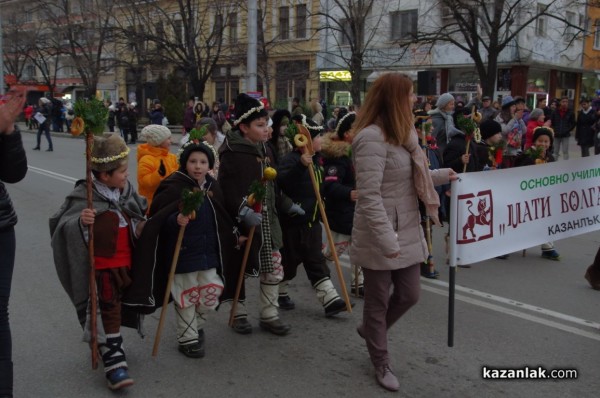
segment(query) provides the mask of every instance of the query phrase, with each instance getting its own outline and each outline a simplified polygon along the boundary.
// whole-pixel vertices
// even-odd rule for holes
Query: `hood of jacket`
[[[262,157],[264,157],[264,144],[260,143],[259,144],[255,144],[244,138],[239,130],[230,130],[226,135],[225,139],[220,147],[220,153],[224,152],[229,151],[246,153]]]
[[[322,138],[321,154],[324,158],[333,159],[331,158],[351,157],[351,144],[345,141],[339,139],[339,138],[335,132],[325,134]]]
[[[149,155],[155,157],[166,157],[169,152],[168,148],[160,147],[153,146],[147,143],[138,145],[137,154],[137,159],[138,163],[143,156]]]

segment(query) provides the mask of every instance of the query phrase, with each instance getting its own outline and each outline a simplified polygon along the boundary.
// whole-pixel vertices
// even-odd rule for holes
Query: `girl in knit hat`
[[[148,202],[148,208],[150,208],[155,191],[161,181],[166,177],[178,169],[177,159],[175,155],[169,152],[171,144],[171,132],[167,127],[156,124],[152,124],[142,128],[141,136],[147,142],[138,146],[137,156],[138,168],[137,176],[139,193],[147,198]]]
[[[535,129],[533,135],[533,145],[515,159],[515,166],[521,166],[542,164],[554,161],[553,153],[554,131],[549,127],[542,126]],[[541,245],[541,257],[552,260],[559,261],[560,257],[559,253],[555,250],[553,242],[549,242]]]

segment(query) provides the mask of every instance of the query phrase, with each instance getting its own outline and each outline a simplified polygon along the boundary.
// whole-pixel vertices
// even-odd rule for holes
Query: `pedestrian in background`
[[[25,92],[15,93],[5,104],[0,105],[0,254],[0,389],[0,397],[13,397],[13,377],[12,342],[8,311],[10,292],[15,259],[16,243],[14,226],[17,222],[17,217],[9,195],[3,183],[15,183],[20,181],[25,177],[27,170],[27,160],[20,132],[15,122],[22,110],[25,99]]]
[[[48,142],[48,149],[45,151],[53,151],[53,146],[52,139],[50,134],[51,112],[51,103],[49,99],[43,97],[39,99],[38,106],[38,114],[43,117],[43,123],[38,120],[39,126],[36,138],[37,145],[32,150],[40,150],[41,138],[42,133],[44,134]]]
[[[574,112],[569,107],[569,97],[563,96],[560,101],[559,107],[553,111],[550,118],[551,122],[551,126],[554,131],[554,158],[558,161],[560,157],[561,147],[563,155],[565,161],[569,159],[569,142],[571,131],[576,127],[575,116]]]
[[[352,145],[357,183],[356,188],[359,193],[356,205],[350,252],[351,262],[363,268],[365,298],[362,323],[356,331],[365,339],[371,360],[376,370],[376,379],[383,388],[394,391],[399,390],[399,383],[391,368],[387,344],[387,332],[406,311],[418,301],[420,293],[420,263],[427,259],[428,249],[420,224],[420,216],[417,199],[421,199],[425,204],[427,215],[438,225],[439,199],[433,184],[447,183],[452,179],[456,179],[455,173],[449,169],[429,170],[426,156],[420,146],[418,137],[413,124],[412,107],[415,100],[412,81],[408,76],[398,73],[387,73],[378,78],[368,92],[354,125],[356,133]]]
[[[578,113],[577,117],[575,138],[577,143],[581,148],[581,157],[587,157],[590,153],[590,147],[594,147],[594,136],[595,134],[592,128],[597,120],[596,114],[591,107],[589,101],[586,99],[581,99],[581,109]]]

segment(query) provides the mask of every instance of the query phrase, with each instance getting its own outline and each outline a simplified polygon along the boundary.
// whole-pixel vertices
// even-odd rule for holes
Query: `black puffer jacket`
[[[347,235],[351,235],[354,214],[355,204],[350,197],[351,192],[356,186],[354,171],[350,154],[351,145],[347,142],[337,139],[335,133],[324,135],[323,140],[321,153],[323,157],[324,179],[322,191],[327,217],[332,231]]]
[[[281,159],[277,168],[277,182],[283,193],[287,196],[295,203],[299,204],[305,212],[304,216],[283,214],[280,215],[280,220],[282,224],[295,225],[301,225],[314,224],[319,222],[320,218],[319,210],[317,206],[317,201],[308,168],[301,163],[301,155],[299,151],[294,150]],[[313,164],[316,180],[320,189],[323,179],[320,155],[318,153],[313,156]]]
[[[21,134],[15,125],[15,131],[11,134],[7,135],[0,132],[0,230],[13,226],[17,223],[17,216],[14,210],[11,200],[3,182],[10,183],[15,183],[20,181],[25,177],[27,170],[27,161],[25,151],[22,143]]]

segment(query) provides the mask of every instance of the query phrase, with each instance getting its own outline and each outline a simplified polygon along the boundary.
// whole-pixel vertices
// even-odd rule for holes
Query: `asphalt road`
[[[15,368],[15,397],[165,397],[217,395],[224,397],[371,397],[392,395],[377,385],[363,340],[356,334],[355,327],[361,320],[362,301],[358,298],[353,313],[326,320],[303,271],[293,282],[290,292],[298,307],[282,315],[292,326],[292,332],[283,338],[268,334],[258,329],[257,293],[259,281],[249,281],[249,306],[255,333],[248,336],[237,335],[228,328],[226,311],[217,312],[206,328],[206,358],[193,360],[177,352],[173,308],[169,309],[158,358],[150,356],[158,315],[147,317],[147,337],[141,340],[134,330],[123,331],[131,374],[137,382],[129,390],[115,394],[106,389],[102,370],[91,371],[89,348],[81,340],[81,332],[73,308],[58,281],[52,260],[48,219],[60,206],[76,180],[84,176],[84,141],[54,136],[54,152],[32,151],[36,135],[24,134],[30,168],[27,177],[20,183],[8,187],[19,216],[17,228],[17,256],[10,307]],[[600,368],[600,292],[591,290],[582,276],[600,244],[600,231],[555,243],[563,259],[558,262],[542,259],[538,248],[511,254],[508,260],[493,259],[476,264],[470,269],[459,269],[457,275],[456,331],[454,347],[447,347],[447,269],[443,264],[443,228],[434,230],[435,254],[442,277],[435,281],[423,279],[421,300],[390,332],[390,348],[393,366],[402,386],[397,396],[419,397],[597,397],[600,386],[598,372]],[[546,369],[577,369],[578,377],[573,380],[489,380],[482,377],[483,366],[498,368],[542,367]],[[132,146],[130,181],[136,181],[135,150]],[[348,258],[343,256],[344,273],[349,281]]]

